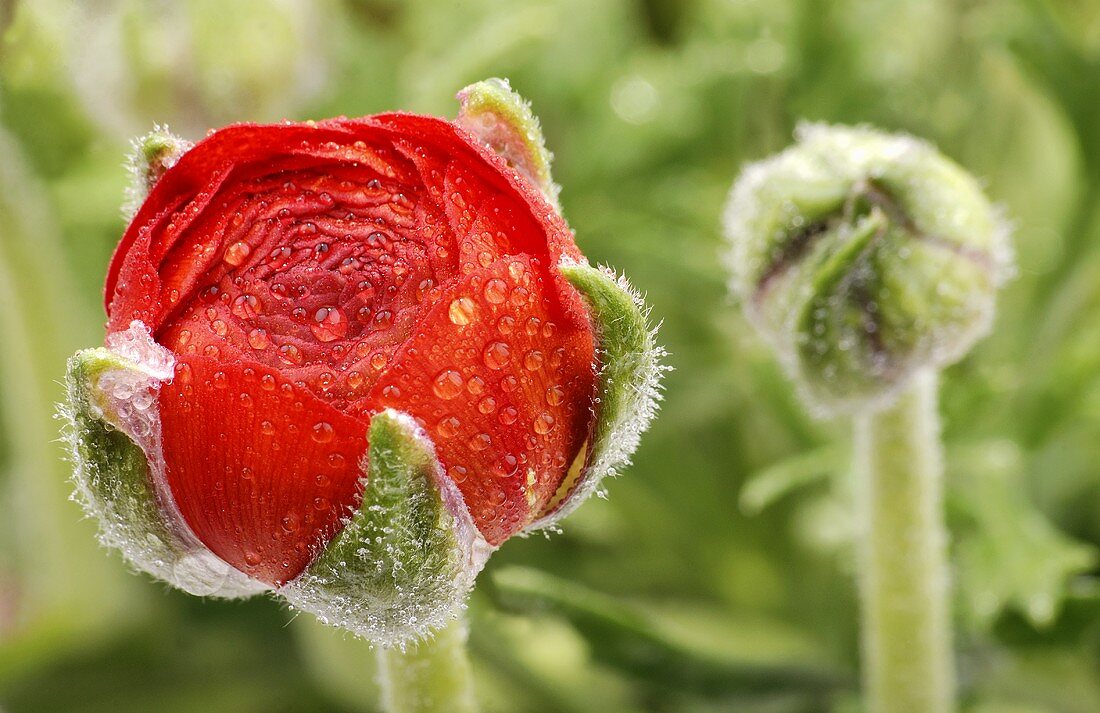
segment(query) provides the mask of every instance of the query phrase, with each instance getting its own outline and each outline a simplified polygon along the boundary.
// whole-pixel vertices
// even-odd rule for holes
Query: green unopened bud
[[[526,101],[512,89],[506,79],[492,78],[465,87],[456,95],[462,106],[455,122],[476,136],[496,152],[540,190],[555,209],[560,209],[558,200],[559,188],[552,180],[550,167],[552,155],[546,148],[539,121]]]
[[[852,411],[893,396],[918,368],[942,368],[961,358],[991,326],[997,289],[1010,269],[1011,254],[1006,223],[971,175],[925,143],[908,136],[886,134],[867,128],[808,125],[799,128],[794,147],[744,170],[732,190],[725,217],[733,286],[752,321],[774,348],[812,408],[827,412]]]

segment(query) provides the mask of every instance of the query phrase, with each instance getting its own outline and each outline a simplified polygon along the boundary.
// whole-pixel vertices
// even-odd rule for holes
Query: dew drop
[[[524,356],[524,366],[531,371],[535,371],[541,368],[544,362],[544,358],[542,352],[538,350],[531,350]]]
[[[449,400],[455,398],[462,392],[463,384],[463,380],[460,373],[452,369],[447,369],[440,372],[433,381],[433,391],[437,397],[445,400]]]
[[[334,428],[330,423],[322,421],[315,423],[311,430],[311,435],[314,441],[321,443],[326,443],[332,441],[334,437]]]
[[[374,316],[374,326],[378,329],[387,329],[391,327],[393,323],[393,313],[389,310],[382,309]]]
[[[509,406],[502,409],[498,417],[498,418],[503,425],[512,425],[518,418],[518,411],[515,407]]]
[[[267,391],[273,391],[275,387],[276,383],[274,376],[270,374],[266,374],[261,377],[260,383],[263,389]]]
[[[548,405],[555,406],[562,404],[564,400],[564,391],[562,387],[557,385],[554,385],[547,388],[545,398]]]
[[[268,420],[263,420],[260,425],[262,434],[267,436],[271,436],[275,434],[275,429],[273,423]]]
[[[342,310],[333,306],[323,306],[315,311],[310,328],[315,337],[322,342],[330,342],[343,337],[346,333],[348,328],[347,320]]]
[[[475,319],[476,315],[476,305],[474,301],[468,297],[461,297],[452,301],[449,306],[448,315],[451,322],[456,325],[461,326],[467,325]]]
[[[223,261],[227,264],[235,267],[241,265],[247,258],[251,252],[251,248],[247,243],[241,242],[235,242],[226,249],[223,255]]]
[[[239,318],[243,320],[249,320],[262,313],[262,305],[259,299],[255,295],[249,294],[242,294],[235,299],[232,305],[232,313]]]
[[[496,400],[491,396],[486,396],[479,401],[478,406],[479,412],[486,415],[492,413],[496,408]]]
[[[514,476],[518,471],[518,460],[514,454],[505,454],[497,460],[494,466],[494,471],[497,476],[506,478]]]
[[[507,299],[507,284],[499,278],[495,278],[488,281],[485,285],[483,291],[484,297],[486,301],[492,304],[501,304]]]
[[[501,369],[510,362],[511,352],[510,348],[506,343],[499,341],[495,341],[488,344],[485,348],[483,354],[483,360],[486,366],[493,369]]]
[[[476,452],[484,451],[491,446],[492,440],[489,434],[482,432],[473,436],[468,440],[467,444],[470,449]]]
[[[442,418],[437,425],[437,431],[442,438],[452,438],[456,435],[461,424],[458,418],[451,416]]]
[[[456,483],[460,483],[466,480],[468,472],[465,467],[458,465],[454,465],[449,468],[447,472],[450,478]]]
[[[225,371],[218,371],[213,374],[213,383],[216,388],[226,388],[227,384],[227,377]]]
[[[253,349],[260,350],[266,349],[269,345],[269,339],[266,330],[259,328],[255,328],[250,331],[248,335],[248,342]]]
[[[349,387],[354,390],[362,386],[364,382],[364,378],[361,372],[357,371],[350,371],[346,376],[346,381]]]
[[[498,332],[505,335],[512,333],[514,331],[515,323],[515,319],[509,315],[505,315],[500,317],[497,323]]]
[[[303,362],[303,357],[299,348],[291,343],[280,346],[277,353],[280,360],[286,364],[293,366],[299,365]]]
[[[538,433],[544,435],[550,432],[555,427],[555,420],[553,416],[547,412],[542,412],[539,416],[534,419],[533,426],[534,430]]]
[[[251,566],[256,566],[260,564],[262,560],[259,554],[255,552],[250,550],[245,553],[245,563]]]

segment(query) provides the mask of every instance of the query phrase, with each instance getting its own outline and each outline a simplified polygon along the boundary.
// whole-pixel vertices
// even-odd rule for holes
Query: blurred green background
[[[53,414],[66,355],[102,340],[101,284],[109,255],[124,226],[119,215],[128,138],[161,122],[192,139],[223,123],[364,114],[398,108],[454,116],[456,89],[485,76],[507,76],[542,117],[566,214],[588,256],[624,270],[647,294],[671,354],[665,408],[625,475],[565,523],[563,534],[510,541],[488,564],[471,605],[471,646],[481,697],[490,712],[732,711],[767,712],[858,711],[858,653],[847,485],[847,425],[806,418],[773,361],[725,292],[719,215],[738,167],[784,147],[798,120],[866,122],[927,137],[983,179],[1016,226],[1019,273],[1003,294],[996,333],[945,376],[943,395],[960,671],[966,710],[978,713],[1086,713],[1100,710],[1100,115],[1100,4],[1094,0],[451,0],[0,0],[0,710],[9,713],[72,711],[372,711],[376,695],[371,650],[265,599],[232,604],[194,599],[127,572],[119,557],[99,550],[70,493]]]

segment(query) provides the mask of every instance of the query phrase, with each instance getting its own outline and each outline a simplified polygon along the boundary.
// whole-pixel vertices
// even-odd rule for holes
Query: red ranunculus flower
[[[588,479],[594,461],[623,455],[607,439],[616,426],[629,451],[651,407],[655,363],[650,344],[641,344],[651,360],[622,373],[641,389],[624,413],[601,415],[601,374],[620,351],[600,349],[599,296],[562,271],[584,260],[557,209],[541,143],[528,140],[537,125],[505,84],[490,83],[467,89],[461,122],[401,113],[297,124],[229,126],[193,145],[146,144],[150,190],[119,243],[106,280],[108,345],[116,358],[82,373],[95,410],[143,450],[151,499],[175,546],[193,554],[184,566],[211,578],[210,561],[230,565],[209,591],[222,594],[283,587],[300,579],[358,514],[387,498],[366,496],[376,469],[397,467],[372,456],[373,422],[383,412],[395,414],[395,428],[433,458],[432,479],[464,543],[463,563],[476,572],[488,550],[535,523],[545,523]],[[99,515],[112,504],[93,485],[85,495]],[[141,544],[110,542],[122,546],[141,567]],[[337,567],[316,582],[331,585],[343,576]],[[290,598],[309,608],[309,594]],[[603,291],[621,286],[604,278]]]

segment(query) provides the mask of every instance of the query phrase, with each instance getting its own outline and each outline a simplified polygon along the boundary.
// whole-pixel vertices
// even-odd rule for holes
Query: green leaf
[[[374,416],[369,430],[368,474],[360,507],[347,524],[303,574],[278,591],[293,605],[314,615],[324,623],[343,628],[382,645],[402,644],[421,638],[449,622],[464,605],[468,592],[491,550],[475,527],[456,486],[442,472],[430,439],[409,415],[389,409]]]
[[[850,685],[847,676],[825,665],[809,660],[816,658],[802,640],[786,642],[777,634],[753,638],[728,619],[704,617],[693,625],[689,617],[626,603],[577,584],[530,568],[510,567],[493,572],[491,593],[503,609],[529,614],[550,611],[567,618],[588,641],[597,660],[631,672],[638,677],[709,695],[795,693],[822,693]],[[771,648],[767,661],[760,652]]]
[[[1019,610],[1034,626],[1045,627],[1055,620],[1067,595],[1067,586],[1071,579],[1093,567],[1098,559],[1095,547],[1072,539],[1055,528],[1029,501],[1021,483],[1022,456],[1014,444],[1006,440],[975,445],[953,457],[951,503],[971,525],[958,532],[956,550],[960,590],[965,612],[977,626],[987,627],[1007,609]]]
[[[758,514],[780,499],[794,491],[831,478],[837,474],[848,472],[850,456],[846,450],[837,446],[829,445],[783,459],[750,475],[741,491],[740,504],[743,511],[750,515]]]

